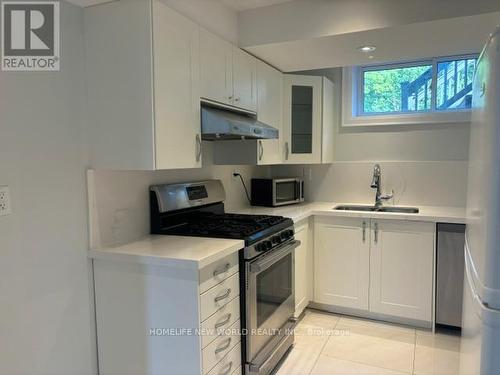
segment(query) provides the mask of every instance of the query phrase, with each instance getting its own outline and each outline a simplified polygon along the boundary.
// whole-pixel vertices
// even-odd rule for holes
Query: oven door
[[[284,335],[281,329],[288,323],[293,316],[295,307],[294,294],[294,249],[300,245],[300,241],[293,240],[283,244],[246,265],[247,286],[246,301],[247,310],[246,320],[248,332],[246,338],[247,342],[246,353],[247,360],[251,362],[257,357],[265,358],[271,355],[273,350]]]
[[[291,178],[293,179],[279,179],[273,180],[273,206],[278,206],[296,203],[303,201],[303,183],[301,179]]]

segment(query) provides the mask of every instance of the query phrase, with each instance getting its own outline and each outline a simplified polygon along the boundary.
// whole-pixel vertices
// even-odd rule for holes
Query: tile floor
[[[458,375],[460,340],[456,333],[442,333],[432,334],[431,332],[392,324],[326,313],[308,309],[296,329],[295,345],[275,375],[398,375],[405,374],[428,375]]]

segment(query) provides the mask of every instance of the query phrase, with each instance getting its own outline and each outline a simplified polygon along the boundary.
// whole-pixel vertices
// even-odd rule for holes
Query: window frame
[[[470,122],[471,109],[462,109],[436,110],[437,94],[436,88],[437,80],[437,68],[439,63],[449,61],[469,59],[473,58],[478,60],[479,54],[469,54],[457,55],[400,62],[380,64],[373,64],[343,68],[342,75],[342,126],[346,127],[357,126],[355,127],[366,126],[394,125],[437,123],[457,123]],[[410,67],[422,66],[425,65],[432,65],[432,86],[431,109],[424,111],[400,112],[392,112],[368,114],[363,113],[364,103],[364,96],[362,95],[364,86],[364,73],[369,71]]]

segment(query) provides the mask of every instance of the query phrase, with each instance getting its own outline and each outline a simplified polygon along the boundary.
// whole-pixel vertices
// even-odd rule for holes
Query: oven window
[[[260,327],[292,294],[292,254],[289,254],[264,271],[263,271],[257,275],[257,327]]]
[[[292,181],[288,182],[277,182],[276,185],[276,203],[280,203],[289,202],[296,200],[296,181]]]

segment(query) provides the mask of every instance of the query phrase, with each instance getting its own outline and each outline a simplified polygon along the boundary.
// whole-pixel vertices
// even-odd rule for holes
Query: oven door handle
[[[294,240],[282,245],[274,250],[272,255],[263,257],[255,262],[251,263],[250,268],[250,272],[255,273],[259,273],[265,270],[282,258],[289,254],[291,252],[302,243],[298,240]]]

